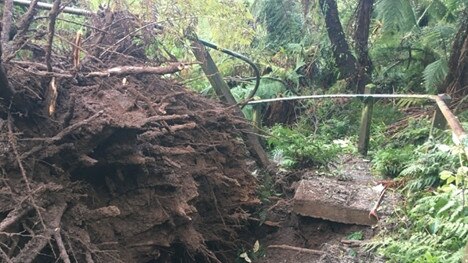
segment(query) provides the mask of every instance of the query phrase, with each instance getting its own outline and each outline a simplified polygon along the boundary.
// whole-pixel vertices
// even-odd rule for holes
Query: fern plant
[[[467,161],[463,155],[459,154],[459,149],[450,147],[446,145],[429,142],[418,148],[415,162],[411,162],[400,175],[410,180],[406,188],[408,194],[406,204],[396,213],[400,216],[389,219],[395,224],[392,230],[385,230],[379,235],[386,238],[380,240],[377,245],[378,251],[386,257],[389,262],[432,262],[436,263],[443,262],[461,262],[468,239],[468,207],[466,203],[468,195],[465,189],[468,184],[468,172]],[[428,188],[432,186],[432,191],[414,191]]]
[[[299,3],[293,1],[283,0],[262,0],[256,2],[253,8],[258,20],[262,22],[268,32],[267,39],[269,49],[276,49],[289,43],[299,43],[303,36],[302,23],[303,25],[301,7]]]
[[[280,165],[290,168],[299,167],[308,167],[312,166],[319,167],[324,167],[337,156],[340,151],[339,147],[328,140],[308,134],[308,135],[301,133],[299,129],[292,129],[279,125],[271,127],[271,135],[268,139],[268,144],[271,150],[276,155],[276,159]]]

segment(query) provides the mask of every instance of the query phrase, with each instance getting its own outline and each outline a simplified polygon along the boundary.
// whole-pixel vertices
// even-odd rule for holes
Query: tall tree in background
[[[352,54],[348,43],[346,40],[342,25],[340,20],[336,0],[319,0],[320,7],[325,17],[325,21],[326,27],[330,41],[333,47],[333,54],[335,62],[338,68],[342,78],[350,78],[356,74],[356,58]]]
[[[340,19],[338,10],[336,0],[320,0],[319,2],[321,11],[325,17],[325,23],[328,35],[331,43],[335,62],[339,70],[341,79],[346,79],[347,85],[347,89],[362,93],[366,84],[369,83],[371,78],[372,64],[368,54],[368,44],[370,20],[372,12],[373,0],[360,0],[358,6],[355,19],[355,28],[353,36],[355,43],[357,58],[352,54],[349,44],[346,39]]]
[[[468,12],[465,11],[462,22],[460,23],[460,27],[452,45],[452,51],[448,62],[449,70],[445,80],[444,85],[440,88],[445,89],[445,92],[452,96],[452,98],[456,99],[460,99],[468,95],[468,17],[467,19]],[[444,92],[444,90],[440,91]]]
[[[373,69],[371,58],[369,56],[368,48],[368,44],[370,24],[374,0],[360,0],[357,9],[355,20],[354,32],[353,37],[355,49],[357,57],[357,71],[356,82],[357,90],[361,92],[364,90],[365,85],[371,82],[372,69]]]

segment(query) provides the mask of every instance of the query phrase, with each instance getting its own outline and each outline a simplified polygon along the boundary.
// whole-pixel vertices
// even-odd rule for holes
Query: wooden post
[[[365,156],[367,155],[370,137],[370,132],[372,116],[374,99],[372,97],[368,97],[364,99],[364,104],[361,118],[359,134],[358,149],[359,153]],[[367,84],[365,88],[365,94],[373,94],[374,92],[375,85],[371,84]]]
[[[257,133],[261,128],[262,124],[261,115],[261,106],[259,105],[251,105],[252,109],[252,120],[254,127],[254,129]]]
[[[192,43],[192,50],[197,60],[202,63],[201,67],[208,79],[215,92],[220,100],[227,103],[231,105],[237,104],[236,100],[230,91],[230,88],[224,80],[212,58],[209,53],[202,44],[194,40]]]
[[[237,103],[235,99],[230,91],[229,87],[223,78],[212,58],[203,45],[194,39],[192,42],[192,50],[197,60],[202,63],[201,67],[215,91],[218,96],[221,100],[225,102],[229,105],[236,105]],[[271,164],[265,151],[261,145],[260,141],[258,136],[253,133],[253,130],[250,130],[244,133],[244,140],[249,151],[257,160],[259,165],[265,168],[269,167]],[[237,114],[239,116],[244,116],[239,107]]]
[[[430,133],[430,135],[432,138],[434,131],[435,128],[440,129],[445,129],[447,125],[447,121],[442,112],[440,108],[440,107],[437,106],[432,120],[432,123]],[[451,97],[446,94],[442,94],[438,95],[444,102],[447,106],[449,103],[450,105]]]

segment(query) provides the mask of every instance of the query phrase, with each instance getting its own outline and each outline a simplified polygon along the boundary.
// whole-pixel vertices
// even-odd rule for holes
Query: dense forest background
[[[243,101],[305,95],[378,93],[383,94],[446,94],[451,97],[446,102],[463,127],[468,128],[468,0],[186,0],[48,1],[50,8],[39,8],[36,1],[23,3],[13,0],[1,1],[2,13],[0,87],[1,173],[0,192],[4,205],[0,205],[0,260],[7,262],[47,262],[51,258],[69,262],[98,262],[115,259],[142,262],[218,262],[234,259],[241,263],[260,259],[265,251],[256,242],[254,248],[245,246],[240,229],[253,217],[262,225],[275,197],[289,199],[284,183],[291,184],[294,172],[310,169],[341,179],[345,170],[339,156],[359,156],[356,145],[363,99],[341,99],[288,101],[244,106]],[[390,262],[460,262],[466,253],[468,236],[468,208],[466,203],[468,136],[454,137],[449,129],[430,129],[437,106],[429,100],[406,99],[375,100],[368,158],[373,174],[402,196],[394,214],[384,220],[372,242],[362,242],[366,251]],[[215,74],[233,99],[242,104],[242,113],[222,96],[201,62],[197,38],[214,43],[218,48],[206,50],[216,66]],[[254,71],[247,63],[219,51],[225,49],[247,56],[261,71],[260,85],[256,91]],[[247,171],[246,152],[258,162],[253,178]],[[128,198],[143,207],[138,213],[120,197],[130,193]],[[115,247],[102,254],[98,241]],[[155,192],[162,194],[146,204],[146,194]],[[126,242],[142,244],[127,250]],[[116,232],[119,225],[129,231]],[[129,218],[121,221],[120,212]],[[192,90],[188,94],[181,86]]]

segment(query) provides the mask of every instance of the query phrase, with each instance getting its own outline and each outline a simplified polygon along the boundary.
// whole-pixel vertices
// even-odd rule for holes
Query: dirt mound
[[[249,208],[257,203],[254,194],[255,183],[246,166],[247,151],[242,141],[240,131],[244,125],[223,106],[189,92],[179,85],[156,77],[87,79],[85,83],[59,82],[61,89],[54,118],[49,118],[38,112],[4,111],[2,115],[10,115],[1,121],[0,163],[2,176],[0,183],[0,241],[3,245],[0,250],[0,258],[7,262],[50,262],[58,259],[82,262],[215,262],[225,261],[236,252],[232,242]],[[23,90],[26,84],[30,94],[41,94],[46,84],[43,79],[9,70],[12,82],[17,90]]]

